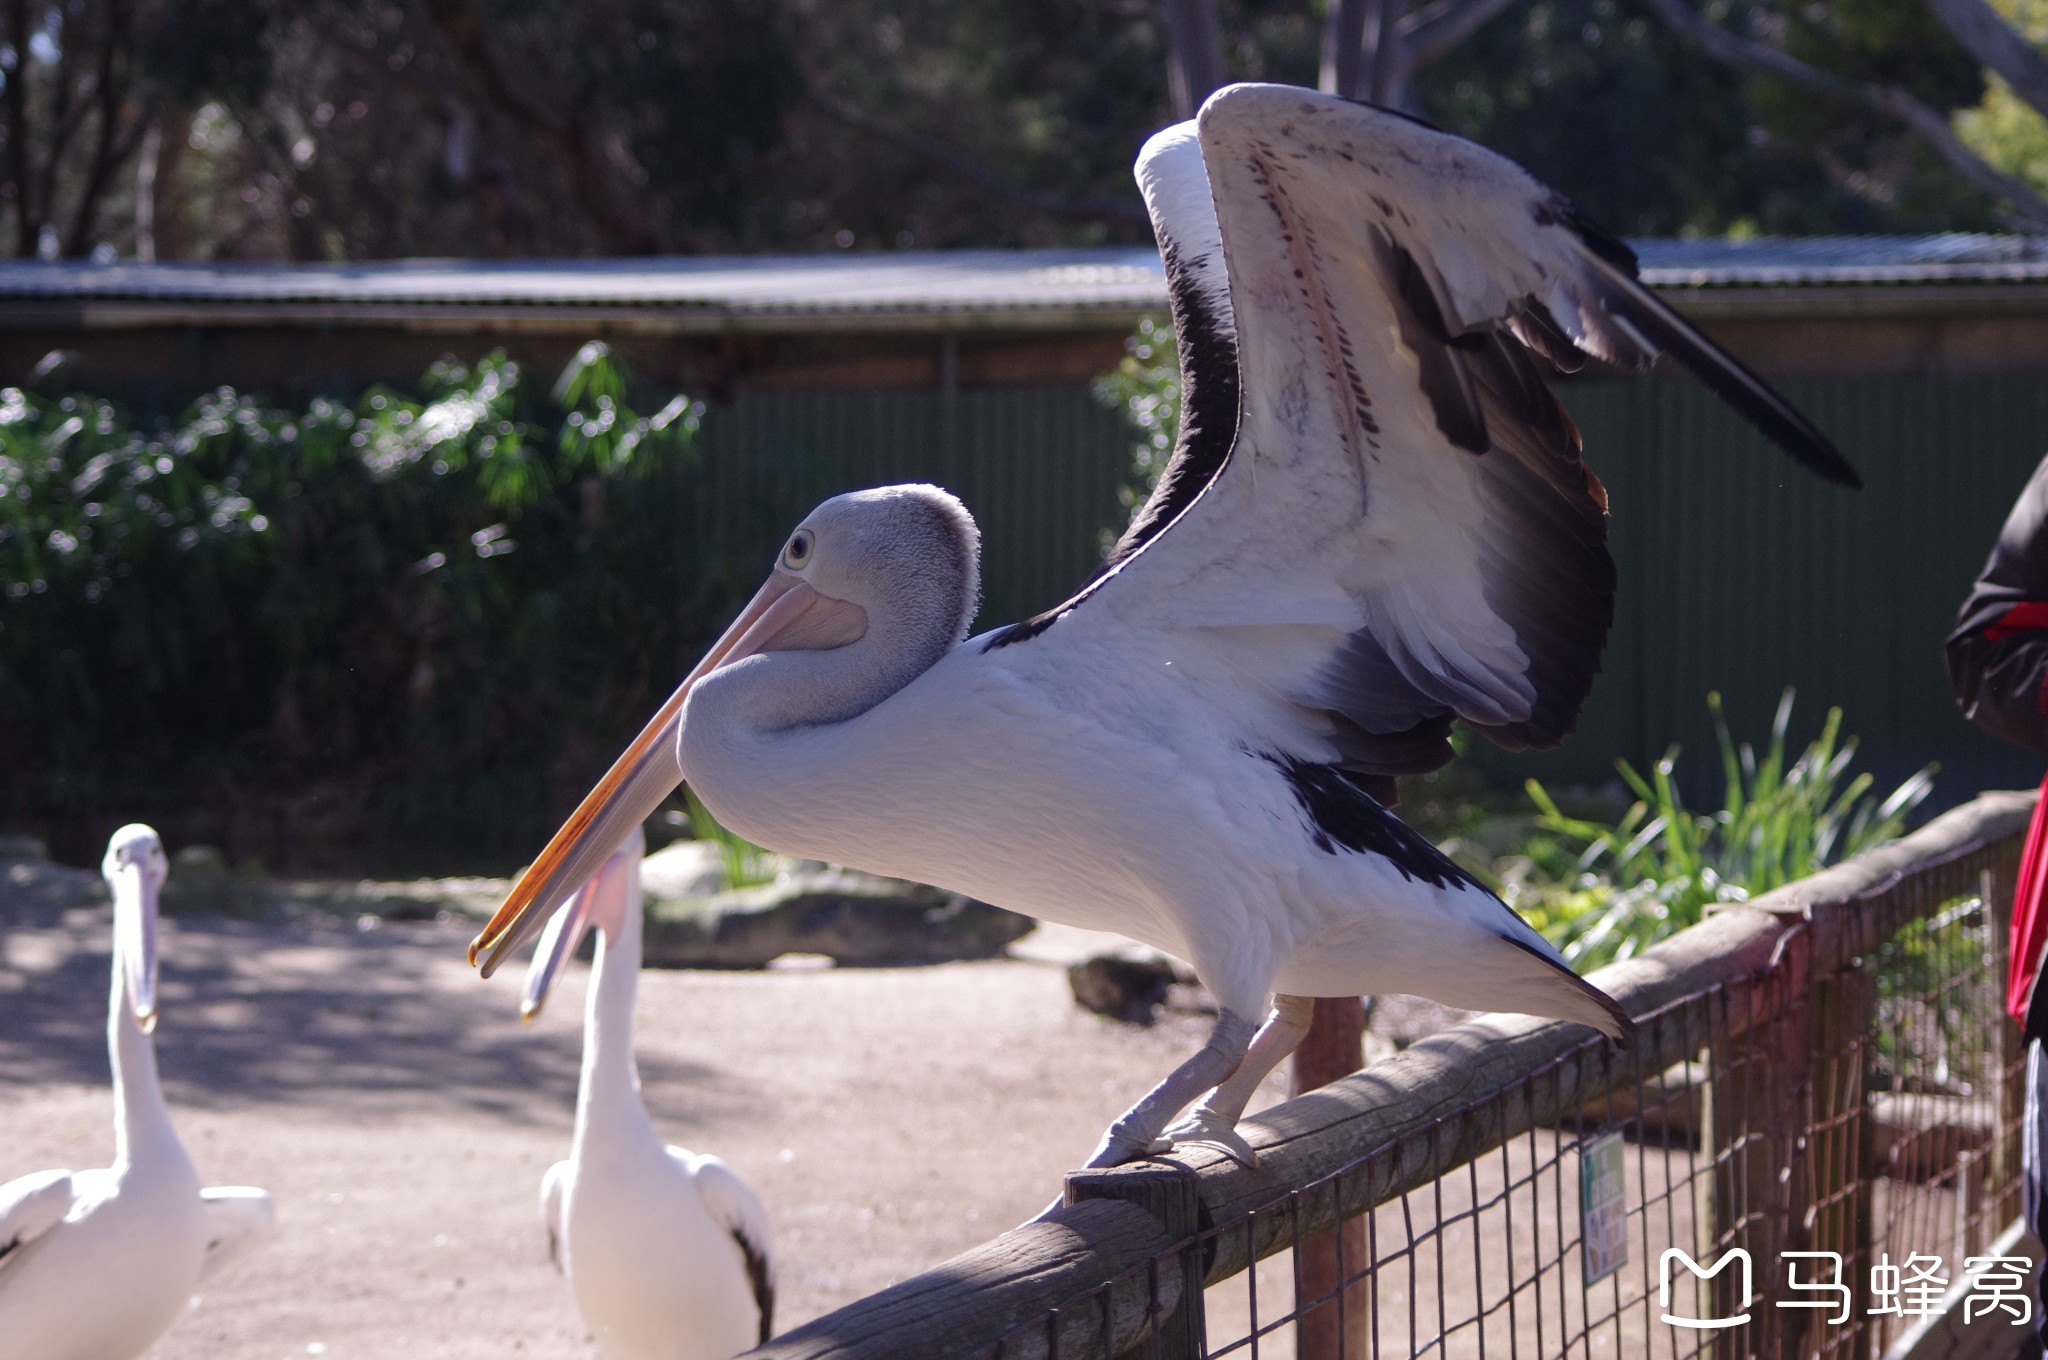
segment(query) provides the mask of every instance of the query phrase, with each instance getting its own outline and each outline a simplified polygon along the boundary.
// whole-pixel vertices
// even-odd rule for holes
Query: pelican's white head
[[[616,941],[632,914],[642,909],[638,870],[646,848],[643,829],[636,823],[625,840],[583,886],[551,916],[541,937],[528,970],[521,1006],[522,1020],[530,1022],[537,1017],[567,960],[576,952],[584,935],[593,928]]]
[[[157,832],[145,824],[131,824],[118,829],[111,838],[101,868],[114,900],[114,951],[117,974],[123,978],[129,1007],[145,1033],[153,1031],[156,1014],[158,896],[168,874],[168,860]]]
[[[821,503],[793,532],[776,564],[776,576],[795,578],[827,598],[851,603],[872,617],[886,616],[920,646],[905,663],[919,673],[964,636],[979,606],[979,530],[967,508],[952,494],[928,484],[906,484],[845,493]]]
[[[654,811],[683,778],[677,751],[685,701],[703,679],[765,653],[837,652],[828,677],[815,667],[784,667],[768,673],[790,683],[773,699],[803,708],[789,720],[823,724],[852,718],[921,674],[965,636],[979,603],[979,534],[971,515],[955,497],[934,486],[913,483],[842,494],[819,505],[786,539],[767,582],[642,730],[528,869],[469,949],[487,976],[598,869],[605,856]]]

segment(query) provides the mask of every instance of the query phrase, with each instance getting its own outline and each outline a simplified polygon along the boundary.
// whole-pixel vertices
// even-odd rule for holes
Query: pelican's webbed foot
[[[1156,1154],[1187,1146],[1207,1147],[1219,1152],[1247,1169],[1257,1169],[1258,1155],[1245,1138],[1236,1131],[1234,1119],[1209,1108],[1205,1102],[1166,1130],[1153,1144],[1150,1151]]]
[[[1250,1045],[1254,1028],[1248,1020],[1226,1009],[1219,1016],[1207,1043],[1112,1124],[1084,1166],[1093,1169],[1117,1166],[1153,1153],[1168,1122],[1196,1096],[1221,1084],[1240,1066]]]
[[[1274,1009],[1251,1043],[1248,1051],[1238,1068],[1183,1119],[1171,1126],[1151,1150],[1161,1152],[1178,1143],[1213,1147],[1249,1170],[1258,1167],[1257,1154],[1235,1128],[1259,1083],[1300,1043],[1312,1022],[1314,1002],[1309,998],[1283,994],[1276,997]]]

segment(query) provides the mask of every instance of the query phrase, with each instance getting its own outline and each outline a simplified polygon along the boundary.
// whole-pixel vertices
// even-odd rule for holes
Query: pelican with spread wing
[[[1576,1021],[1625,1041],[1631,1020],[1484,886],[1389,812],[1393,777],[1441,766],[1457,719],[1509,749],[1553,747],[1574,727],[1614,613],[1607,498],[1545,376],[1590,357],[1630,370],[1669,354],[1812,472],[1854,486],[1856,474],[1812,424],[1641,286],[1629,251],[1508,160],[1404,116],[1292,87],[1240,84],[1147,143],[1136,168],[1166,263],[1185,382],[1183,429],[1160,486],[1093,581],[1039,617],[968,639],[978,597],[979,532],[958,500],[928,485],[851,492],[820,505],[789,537],[768,581],[557,834],[471,949],[489,973],[683,780],[735,831],[777,850],[935,884],[1050,920],[1123,933],[1188,960],[1220,1004],[1209,1042],[1111,1125],[1087,1164],[1116,1165],[1180,1139],[1253,1157],[1234,1127],[1253,1089],[1306,1031],[1312,997],[1392,992]]]

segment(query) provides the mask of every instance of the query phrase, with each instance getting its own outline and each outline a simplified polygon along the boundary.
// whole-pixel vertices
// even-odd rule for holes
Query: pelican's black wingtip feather
[[[1672,356],[1794,460],[1829,483],[1860,490],[1863,479],[1830,439],[1751,370],[1697,330],[1640,282],[1639,259],[1626,243],[1589,218],[1559,194],[1535,209],[1538,224],[1559,223],[1568,228],[1611,276],[1607,305],[1656,349]]]
[[[1645,293],[1640,298],[1650,305],[1631,318],[1641,325],[1647,316],[1662,324],[1657,344],[1795,461],[1825,481],[1859,491],[1864,486],[1859,473],[1824,433],[1746,366],[1700,334],[1659,299]]]
[[[1541,225],[1548,220],[1563,221],[1592,252],[1627,274],[1632,280],[1638,277],[1640,268],[1638,256],[1626,242],[1580,211],[1561,195],[1557,195],[1537,211],[1537,220]]]
[[[1824,433],[1744,364],[1700,332],[1605,253],[1595,248],[1601,266],[1608,270],[1610,286],[1604,301],[1613,314],[1641,335],[1653,349],[1671,356],[1796,462],[1824,480],[1851,489],[1862,489],[1862,477]]]

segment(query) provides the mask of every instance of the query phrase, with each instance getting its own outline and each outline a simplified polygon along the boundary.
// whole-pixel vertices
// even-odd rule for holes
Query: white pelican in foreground
[[[1851,486],[1856,474],[1803,417],[1638,284],[1633,256],[1508,160],[1401,115],[1286,86],[1239,85],[1147,143],[1136,167],[1166,262],[1186,386],[1179,446],[1157,490],[1097,576],[1065,604],[1026,622],[963,641],[977,598],[979,535],[962,505],[934,487],[890,487],[829,499],[797,527],[761,590],[529,868],[470,951],[493,968],[684,778],[725,826],[772,849],[930,883],[1046,919],[1125,934],[1189,961],[1220,1005],[1209,1043],[1115,1122],[1087,1164],[1114,1165],[1184,1139],[1251,1158],[1233,1127],[1251,1091],[1305,1032],[1313,997],[1410,992],[1460,1007],[1562,1017],[1625,1039],[1631,1021],[1479,882],[1388,812],[1393,777],[1442,765],[1455,718],[1510,749],[1555,746],[1576,723],[1613,615],[1606,497],[1544,375],[1589,355],[1635,370],[1670,352],[1799,462]],[[1175,1113],[1215,1087],[1188,1120],[1167,1130]]]
[[[632,1035],[632,1015],[641,956],[642,904],[639,876],[644,842],[637,824],[589,882],[550,921],[529,970],[521,1014],[531,1021],[587,929],[599,932],[586,1005],[584,1049],[571,1155],[545,1173],[540,1196],[552,1254],[604,1354],[617,1360],[722,1360],[767,1341],[772,1331],[773,1284],[768,1216],[752,1190],[720,1159],[664,1145],[640,1098]]]
[[[159,1082],[150,1033],[155,1022],[157,896],[167,874],[166,856],[154,830],[131,824],[114,833],[102,865],[114,899],[114,940],[108,1032],[116,1112],[114,1161],[111,1168],[34,1173],[0,1186],[0,1358],[7,1360],[128,1360],[143,1353],[180,1316],[197,1286],[274,1229],[275,1211],[268,1194],[248,1187],[203,1188],[173,1128]]]

